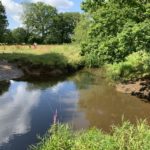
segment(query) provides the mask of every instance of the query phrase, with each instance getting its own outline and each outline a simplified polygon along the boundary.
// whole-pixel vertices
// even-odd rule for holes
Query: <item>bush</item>
[[[119,62],[123,61],[128,55],[141,50],[149,51],[150,43],[150,18],[149,13],[150,7],[149,2],[139,2],[138,0],[128,1],[123,1],[119,0],[115,1],[111,0],[109,1],[102,1],[99,5],[101,6],[95,6],[96,10],[92,12],[90,7],[88,13],[89,11],[91,18],[91,25],[88,30],[88,39],[80,46],[82,47],[81,54],[86,56],[89,66],[100,66],[104,64]],[[85,0],[84,4],[92,3],[92,6],[96,5],[96,0],[91,1]],[[92,61],[88,61],[91,59],[95,59],[94,65]],[[88,6],[89,8],[90,5],[86,5],[86,11]]]
[[[150,76],[150,53],[148,52],[143,51],[139,51],[132,54],[127,57],[126,58],[124,62],[116,63],[115,63],[112,65],[106,65],[107,71],[107,76],[111,79],[116,81],[117,80],[122,80],[120,81],[126,80],[130,80],[136,78],[142,78],[148,76]]]

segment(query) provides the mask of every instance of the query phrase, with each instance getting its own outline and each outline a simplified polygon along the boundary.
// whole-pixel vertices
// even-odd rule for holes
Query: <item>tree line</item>
[[[111,64],[120,62],[125,60],[127,56],[135,52],[142,51],[149,52],[150,48],[150,0],[84,0],[82,3],[82,8],[85,12],[84,19],[80,20],[75,30],[76,31],[75,35],[75,39],[82,41],[81,42],[81,55],[86,56],[86,62],[88,66],[97,67],[102,66],[106,64]],[[85,39],[80,39],[81,35]],[[85,30],[82,29],[87,29]]]
[[[23,12],[22,17],[23,27],[19,27],[12,30],[8,28],[8,22],[4,6],[3,7],[2,2],[0,2],[0,43],[15,44],[20,44],[25,43],[25,44],[29,43],[48,44],[56,44],[69,43],[73,40],[72,39],[74,32],[74,30],[76,26],[80,19],[80,13],[72,12],[58,13],[57,9],[47,4],[41,2],[35,3],[24,3],[23,6]]]

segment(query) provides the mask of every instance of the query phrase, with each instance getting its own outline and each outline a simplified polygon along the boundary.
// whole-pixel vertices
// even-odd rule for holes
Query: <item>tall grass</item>
[[[116,81],[119,80],[129,80],[134,79],[141,78],[145,77],[150,76],[150,53],[148,52],[143,51],[139,51],[129,55],[130,56],[126,57],[125,61],[118,63],[116,63],[112,65],[106,65],[107,71],[107,76],[111,79]]]
[[[129,122],[125,122],[120,126],[115,126],[112,128],[112,132],[109,134],[107,134],[95,128],[78,132],[73,132],[69,126],[67,125],[56,125],[51,128],[43,139],[42,137],[41,140],[36,146],[33,146],[29,149],[34,150],[149,150],[150,148],[150,126],[144,121],[142,122],[138,122],[137,125],[134,125]]]

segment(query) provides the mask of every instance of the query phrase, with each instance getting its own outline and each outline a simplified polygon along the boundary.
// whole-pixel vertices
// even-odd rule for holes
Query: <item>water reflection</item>
[[[27,133],[30,129],[30,118],[31,120],[30,114],[31,110],[38,105],[40,99],[39,98],[41,93],[40,90],[36,90],[32,91],[33,90],[28,91],[27,88],[27,84],[25,83],[18,84],[18,83],[11,81],[11,86],[8,92],[4,93],[0,98],[0,144],[9,142],[9,140],[11,137],[12,139],[14,134],[23,134]]]
[[[84,112],[85,113],[85,117],[89,122],[90,127],[96,126],[96,127],[100,128],[105,131],[110,131],[112,125],[117,125],[122,123],[122,119],[124,116],[124,120],[128,120],[133,123],[136,123],[137,119],[147,119],[149,123],[150,121],[150,104],[148,104],[135,97],[133,97],[129,95],[120,93],[116,91],[114,87],[108,85],[108,84],[101,76],[97,76],[96,72],[95,80],[88,90],[84,89],[80,90],[79,109],[79,110]]]
[[[53,117],[56,110],[58,111],[58,118],[60,122],[68,122],[72,123],[72,120],[78,116],[80,116],[78,111],[76,109],[79,97],[79,92],[77,89],[76,84],[72,81],[68,80],[63,82],[58,82],[54,85],[47,81],[44,89],[43,87],[44,83],[41,83],[38,85],[31,83],[25,82],[11,81],[10,86],[7,92],[0,96],[0,149],[17,150],[21,150],[19,149],[26,150],[29,144],[33,144],[38,141],[36,139],[37,134],[44,135],[47,130],[53,122]]]
[[[0,95],[1,95],[6,91],[7,91],[10,85],[11,84],[7,81],[0,81]]]
[[[150,122],[150,104],[145,103],[136,98],[129,95],[123,94],[116,92],[114,88],[108,85],[101,75],[101,72],[97,72],[96,70],[86,71],[80,72],[75,75],[64,80],[42,81],[28,81],[23,82],[19,81],[11,81],[10,86],[7,92],[3,93],[0,97],[0,150],[26,150],[30,144],[33,144],[37,142],[36,134],[44,135],[45,133],[53,122],[53,117],[56,110],[58,111],[58,116],[59,122],[64,123],[70,123],[74,129],[79,129],[91,127],[95,126],[100,128],[106,131],[109,131],[111,125],[121,123],[122,117],[124,114],[124,118],[129,120],[134,123],[136,122],[136,119],[143,119],[147,118]]]

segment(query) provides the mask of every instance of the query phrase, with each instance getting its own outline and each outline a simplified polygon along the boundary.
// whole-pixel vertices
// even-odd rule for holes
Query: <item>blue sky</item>
[[[41,1],[51,5],[57,8],[59,10],[57,11],[64,12],[69,12],[67,11],[75,12],[79,12],[81,11],[80,6],[82,0],[1,0],[3,5],[5,6],[6,11],[9,23],[9,28],[13,29],[14,28],[18,28],[16,27],[22,26],[21,19],[22,10],[22,6],[21,3],[24,2],[28,2],[26,1],[32,2],[36,2]]]

